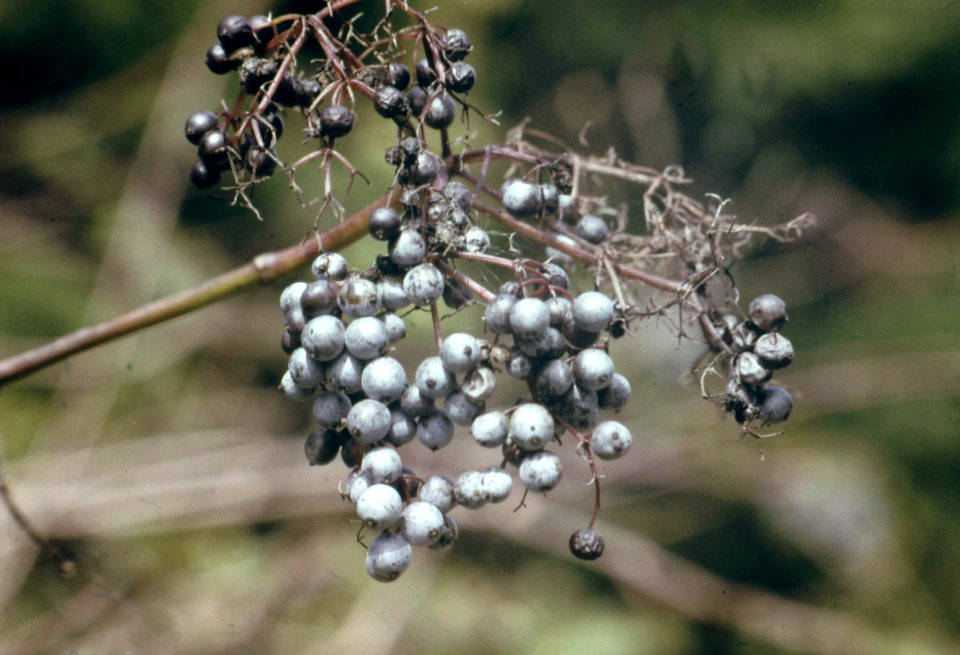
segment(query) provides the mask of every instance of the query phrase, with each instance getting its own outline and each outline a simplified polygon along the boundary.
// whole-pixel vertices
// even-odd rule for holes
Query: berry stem
[[[366,235],[369,215],[373,210],[387,204],[389,196],[385,196],[376,202],[360,210],[344,221],[319,234],[317,238],[279,251],[263,253],[253,258],[251,262],[204,282],[197,286],[149,303],[91,326],[82,328],[41,346],[0,361],[0,386],[27,376],[74,355],[99,345],[202,308],[260,284],[266,284],[302,266],[321,251],[333,251],[341,249]]]

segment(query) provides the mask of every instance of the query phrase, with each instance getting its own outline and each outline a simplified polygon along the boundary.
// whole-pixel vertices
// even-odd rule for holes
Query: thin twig
[[[263,253],[253,258],[251,262],[207,281],[197,286],[166,297],[90,326],[80,329],[41,346],[0,361],[0,386],[24,377],[90,348],[185,314],[225,299],[236,293],[249,289],[260,283],[266,284],[302,266],[320,251],[338,250],[366,235],[369,213],[387,203],[387,195],[378,201],[359,211],[346,220],[323,232],[318,237],[280,251]]]

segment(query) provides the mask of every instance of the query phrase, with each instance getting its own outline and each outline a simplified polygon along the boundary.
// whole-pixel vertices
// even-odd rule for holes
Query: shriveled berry
[[[604,550],[605,544],[604,540],[601,534],[591,528],[584,528],[573,533],[569,540],[569,547],[571,554],[580,559],[588,561],[595,560],[602,556]]]
[[[336,138],[344,136],[352,130],[354,123],[354,116],[352,111],[348,107],[340,105],[333,105],[325,108],[321,113],[320,120],[320,125],[321,135],[329,137]]]
[[[393,86],[382,86],[376,90],[374,97],[374,109],[382,116],[386,118],[401,118],[409,113],[409,107],[402,92]]]
[[[794,349],[791,342],[785,337],[774,331],[760,336],[754,345],[753,350],[767,368],[778,369],[788,366],[794,360]]]
[[[451,28],[446,31],[443,37],[443,47],[444,55],[448,61],[453,62],[459,61],[466,57],[473,49],[472,43],[467,35],[463,30],[456,28]]]
[[[491,369],[485,366],[479,366],[471,371],[465,376],[461,389],[470,401],[476,404],[481,404],[491,397],[496,389],[497,383],[496,373]]]
[[[775,331],[784,325],[788,319],[785,302],[779,297],[773,294],[764,294],[751,301],[748,310],[749,319],[756,328],[763,332]]]
[[[746,385],[753,386],[758,386],[769,380],[772,375],[772,371],[764,366],[757,355],[751,352],[743,352],[738,355],[734,362],[734,369],[740,382]]]

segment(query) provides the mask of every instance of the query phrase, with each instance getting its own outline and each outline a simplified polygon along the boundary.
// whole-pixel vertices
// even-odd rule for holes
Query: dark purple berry
[[[471,90],[476,82],[476,71],[470,64],[463,62],[455,62],[451,66],[447,73],[446,87],[451,91],[461,93],[465,93]]]
[[[247,93],[254,94],[258,92],[263,85],[271,81],[277,73],[280,65],[275,61],[276,60],[252,57],[243,61],[240,67],[239,72],[240,81],[243,88]]]
[[[295,350],[301,346],[300,333],[287,327],[284,331],[281,337],[281,346],[284,352],[289,355]]]
[[[208,167],[220,170],[227,164],[228,160],[227,139],[225,133],[219,130],[214,130],[205,134],[200,141],[198,148],[198,154],[200,158]]]
[[[273,100],[283,106],[293,106],[297,105],[300,98],[299,91],[299,83],[293,76],[288,73],[281,80],[274,92]],[[273,80],[266,80],[265,83]]]
[[[415,72],[417,83],[420,86],[425,88],[430,86],[436,79],[436,74],[427,59],[422,59],[415,65]]]
[[[415,116],[419,118],[423,112],[429,95],[427,91],[422,86],[414,86],[407,95],[407,100],[411,113]]]
[[[207,133],[217,128],[218,124],[217,116],[213,112],[207,111],[202,111],[192,114],[187,120],[185,126],[185,134],[188,141],[194,145],[198,145],[203,136]]]
[[[604,539],[600,533],[590,528],[584,528],[573,533],[570,538],[569,543],[570,552],[576,557],[583,560],[590,561],[598,559],[603,553],[605,545]]]
[[[321,113],[320,122],[321,135],[333,138],[343,137],[350,132],[354,123],[354,118],[353,113],[348,107],[340,105],[333,105],[325,108]]]
[[[447,60],[451,62],[459,61],[465,58],[472,50],[472,44],[466,33],[460,29],[454,28],[446,31],[443,38],[443,44],[444,54]]]
[[[263,15],[256,15],[247,20],[257,42],[257,48],[262,51],[270,41],[275,37],[276,31],[270,18]]]
[[[434,129],[442,129],[450,126],[453,122],[456,116],[456,109],[452,98],[448,95],[444,93],[436,96],[429,102],[424,117],[424,122],[430,127]]]
[[[229,59],[227,53],[221,44],[218,43],[210,47],[206,54],[206,64],[209,70],[214,73],[220,75],[225,74],[238,68],[240,64],[239,60]]]
[[[204,189],[216,185],[220,178],[220,170],[217,168],[210,168],[201,160],[197,160],[192,166],[190,174],[190,178],[194,185],[199,189]]]
[[[258,146],[252,146],[248,150],[244,159],[244,163],[245,167],[259,177],[266,177],[271,175],[276,168],[276,154]]]
[[[376,92],[374,98],[374,107],[378,114],[386,118],[399,118],[407,115],[409,108],[402,92],[391,86],[382,86]]]
[[[305,445],[305,455],[310,465],[323,465],[329,463],[335,459],[339,453],[343,438],[342,433],[329,429],[320,429],[310,434],[307,439]]]
[[[248,22],[243,16],[234,15],[223,18],[220,22],[217,28],[217,35],[219,40],[225,51],[229,53],[241,48],[255,45],[256,41],[253,30]]]
[[[765,424],[777,423],[788,419],[792,411],[794,402],[792,396],[786,389],[776,386],[767,386],[757,390],[757,404],[759,409],[759,413]]]
[[[314,79],[298,79],[295,85],[296,93],[295,100],[293,104],[302,108],[309,107],[319,95],[322,91],[322,87],[319,81]]]
[[[399,235],[402,221],[400,214],[392,208],[388,207],[382,207],[373,211],[370,216],[368,222],[368,228],[371,235],[376,239],[382,241],[388,241]]]
[[[274,143],[280,139],[284,130],[284,122],[283,118],[276,110],[275,106],[271,105],[275,110],[269,113],[265,113],[263,117],[268,125],[260,124],[261,133],[267,143]],[[264,133],[265,129],[267,133]]]
[[[398,62],[391,62],[383,69],[383,83],[393,87],[401,91],[405,90],[409,86],[411,79],[411,73],[409,69],[405,64]]]

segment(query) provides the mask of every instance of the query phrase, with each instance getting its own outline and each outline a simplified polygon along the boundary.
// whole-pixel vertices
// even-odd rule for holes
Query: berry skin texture
[[[614,306],[612,300],[602,293],[595,291],[589,291],[580,295],[573,301],[572,314],[577,328],[590,333],[598,333],[608,326],[614,315]]]
[[[560,397],[570,389],[574,383],[574,376],[569,366],[560,359],[553,359],[541,368],[537,374],[534,383],[539,397],[553,398]]]
[[[464,236],[464,248],[467,252],[474,253],[483,253],[490,249],[491,243],[490,237],[487,231],[477,226],[473,226],[468,229]]]
[[[480,446],[488,448],[493,448],[501,446],[507,438],[509,430],[509,424],[507,416],[503,413],[498,411],[494,411],[479,415],[472,422],[471,429],[474,439]]]
[[[442,93],[430,100],[423,115],[423,120],[427,126],[437,130],[449,127],[454,121],[456,117],[456,108],[453,100],[449,95]]]
[[[282,377],[279,387],[288,398],[294,401],[301,402],[308,400],[313,396],[315,389],[308,389],[300,387],[294,380],[290,372],[288,370]]]
[[[306,458],[311,466],[327,464],[334,460],[339,453],[341,442],[341,438],[338,432],[331,430],[321,429],[311,433],[306,440],[304,449]]]
[[[734,370],[739,381],[744,384],[750,386],[757,386],[761,385],[771,378],[772,371],[763,366],[758,356],[751,352],[743,352],[738,355],[734,363]]]
[[[454,487],[454,494],[458,504],[468,509],[478,509],[487,503],[487,499],[483,486],[483,474],[479,471],[466,471],[459,476]]]
[[[311,319],[323,315],[331,314],[337,306],[337,298],[339,291],[339,286],[334,282],[324,279],[319,279],[309,284],[300,296],[300,304],[306,318]]]
[[[495,332],[501,334],[510,332],[510,313],[518,299],[513,295],[499,294],[486,306],[484,314],[484,320],[487,326]]]
[[[448,549],[457,541],[459,534],[459,528],[457,522],[448,514],[444,514],[444,527],[438,540],[428,548],[439,551]]]
[[[614,374],[614,365],[612,360],[606,352],[595,348],[591,348],[581,351],[573,360],[573,372],[576,382],[585,389],[596,391],[608,386]]]
[[[380,311],[381,303],[380,290],[373,281],[358,277],[353,277],[343,284],[338,295],[338,305],[345,314],[352,317],[369,317]]]
[[[757,402],[760,416],[766,425],[787,420],[791,413],[793,406],[793,400],[792,396],[786,389],[776,386],[769,386],[761,388],[757,393]]]
[[[512,179],[505,182],[501,189],[503,206],[516,218],[530,218],[538,215],[542,208],[542,197],[538,186],[519,179]]]
[[[632,435],[626,427],[617,421],[604,421],[594,429],[591,439],[591,448],[593,453],[601,459],[608,460],[618,459],[628,452],[632,444]]]
[[[391,242],[389,250],[390,258],[395,262],[401,266],[413,266],[419,264],[423,259],[426,253],[426,244],[423,237],[417,230],[408,228],[398,232],[396,239]]]
[[[420,264],[412,269],[405,275],[403,285],[408,297],[415,306],[420,307],[434,303],[442,296],[444,285],[444,276],[433,264]]]
[[[389,484],[401,478],[403,466],[399,454],[393,448],[379,447],[368,452],[363,456],[360,472],[375,484]]]
[[[312,262],[311,271],[316,278],[322,278],[336,281],[343,280],[347,275],[349,268],[348,264],[345,258],[338,253],[325,253],[320,255]]]
[[[475,404],[466,396],[461,391],[457,390],[448,394],[445,400],[444,408],[450,418],[455,425],[467,426],[472,424],[472,422],[485,408],[483,404]]]
[[[402,511],[401,526],[401,533],[410,544],[416,546],[428,546],[436,542],[440,537],[445,523],[443,513],[433,504],[418,501],[410,504]]]
[[[549,310],[544,302],[536,298],[525,298],[516,302],[510,310],[509,320],[511,330],[516,338],[521,339],[535,340],[540,338],[546,333],[550,323],[550,315]]]
[[[406,386],[406,373],[401,363],[392,357],[380,357],[369,362],[364,368],[361,379],[362,390],[368,397],[386,403],[399,399]]]
[[[423,395],[419,387],[415,384],[407,388],[400,397],[400,407],[404,413],[412,417],[419,417],[431,413],[434,407],[433,399]]]
[[[346,393],[339,391],[327,391],[318,396],[314,402],[313,407],[313,414],[315,419],[320,426],[324,428],[333,428],[339,426],[349,413],[352,408],[352,403]]]
[[[574,228],[574,232],[580,237],[586,241],[593,244],[600,244],[607,238],[609,231],[607,224],[602,218],[594,215],[584,215],[577,223]]]
[[[391,582],[397,579],[409,566],[412,560],[412,547],[402,534],[385,531],[372,541],[366,556],[365,566],[368,574],[375,580],[382,582]]]
[[[379,114],[385,118],[401,118],[409,113],[409,107],[402,92],[396,88],[391,86],[381,86],[376,92],[374,96],[374,108]]]
[[[390,207],[381,207],[374,210],[371,214],[368,221],[368,229],[370,233],[376,240],[387,241],[396,237],[400,234],[400,229],[402,222],[400,214],[394,209]]]
[[[455,427],[452,421],[445,411],[436,409],[426,417],[421,418],[418,428],[417,435],[420,441],[427,447],[434,451],[438,450],[448,445],[451,441],[454,435]]]
[[[609,385],[598,392],[598,401],[600,408],[617,411],[625,407],[630,400],[632,395],[632,390],[629,380],[624,376],[618,373],[614,373]]]
[[[510,416],[509,431],[508,435],[518,448],[524,451],[530,452],[542,450],[554,437],[555,431],[555,423],[549,411],[541,405],[536,403],[526,403],[518,406]]]
[[[354,123],[354,119],[353,112],[347,107],[340,105],[333,105],[325,108],[321,113],[320,120],[320,127],[321,135],[333,138],[343,137],[352,130]]]
[[[472,402],[479,405],[483,403],[491,397],[496,390],[497,382],[496,375],[493,370],[484,366],[479,366],[466,375],[461,386],[461,390],[466,397]]]
[[[554,488],[559,482],[562,476],[563,468],[561,461],[555,454],[547,451],[542,451],[531,454],[524,458],[519,467],[519,473],[521,480],[530,491],[539,492],[545,492]]]
[[[376,443],[385,437],[390,428],[391,421],[390,410],[381,402],[370,399],[364,399],[353,405],[347,416],[347,426],[350,433],[358,442],[368,444]]]
[[[411,79],[411,73],[409,69],[405,64],[398,62],[392,62],[387,64],[383,71],[383,83],[393,87],[401,91],[405,90],[409,86]]]
[[[221,174],[219,168],[211,168],[201,160],[197,160],[193,165],[190,172],[190,178],[195,187],[199,189],[205,189],[215,186],[220,180]]]
[[[361,379],[363,364],[360,360],[348,352],[343,352],[330,362],[327,368],[327,381],[333,388],[352,393],[361,390]]]
[[[288,369],[295,383],[302,388],[314,389],[323,381],[324,373],[322,366],[317,364],[308,354],[303,347],[295,349],[288,361]]]
[[[377,483],[368,487],[360,496],[356,505],[357,515],[366,527],[373,529],[387,529],[396,525],[401,516],[403,508],[403,502],[399,492],[390,485]]]
[[[383,322],[374,316],[365,316],[354,320],[348,325],[344,333],[344,343],[348,352],[362,361],[369,361],[381,356],[386,352],[390,345],[389,335]]]
[[[417,425],[413,418],[407,414],[399,407],[394,407],[391,411],[391,426],[384,440],[389,444],[398,447],[405,445],[414,439],[417,433]]]
[[[465,93],[471,90],[476,82],[476,72],[472,65],[462,62],[455,62],[449,69],[447,73],[446,87],[451,91],[459,93]]]
[[[456,28],[451,28],[446,31],[443,38],[443,47],[444,55],[449,62],[455,62],[460,61],[466,57],[472,50],[473,46],[468,36],[463,30]]]
[[[229,156],[227,148],[227,139],[224,133],[219,130],[212,130],[203,135],[198,146],[198,154],[201,160],[209,167],[221,170],[227,164]]]
[[[237,59],[229,59],[227,52],[221,44],[217,43],[209,48],[206,54],[206,65],[211,72],[218,75],[222,75],[238,68],[241,62]]]
[[[441,513],[446,513],[453,509],[456,505],[456,501],[454,493],[454,481],[445,476],[436,474],[428,477],[420,488],[418,494],[419,500],[434,505]]]
[[[788,366],[794,360],[794,349],[791,342],[785,337],[775,332],[760,335],[756,341],[753,348],[754,353],[759,357],[764,366],[770,369],[779,369]]]
[[[752,300],[748,308],[748,315],[751,323],[762,332],[776,331],[788,321],[785,302],[775,294],[764,294]]]
[[[345,328],[343,323],[340,319],[330,315],[323,315],[312,319],[305,324],[301,336],[301,341],[305,350],[315,359],[322,362],[331,361],[338,357],[344,350],[345,342]]]
[[[481,356],[480,342],[472,335],[465,333],[454,333],[449,335],[443,340],[440,350],[440,358],[445,368],[452,373],[457,374],[466,373],[475,367]]]
[[[513,480],[510,474],[500,467],[492,467],[482,472],[481,485],[484,496],[489,502],[496,503],[502,502],[508,498],[512,490]]]
[[[605,547],[605,543],[601,534],[591,528],[584,528],[573,533],[569,540],[569,548],[571,553],[579,559],[590,561],[595,560],[602,556]]]
[[[185,126],[185,135],[190,144],[199,145],[200,141],[204,135],[218,127],[218,120],[215,113],[208,111],[202,111],[192,114],[187,120]]]
[[[243,16],[235,15],[225,17],[221,20],[217,28],[217,35],[220,42],[224,49],[228,52],[232,52],[236,49],[255,45],[256,41],[253,30],[247,20]]]
[[[444,367],[440,356],[433,356],[423,360],[416,370],[415,377],[415,384],[422,396],[432,400],[444,397],[453,389],[455,382],[454,376]]]

